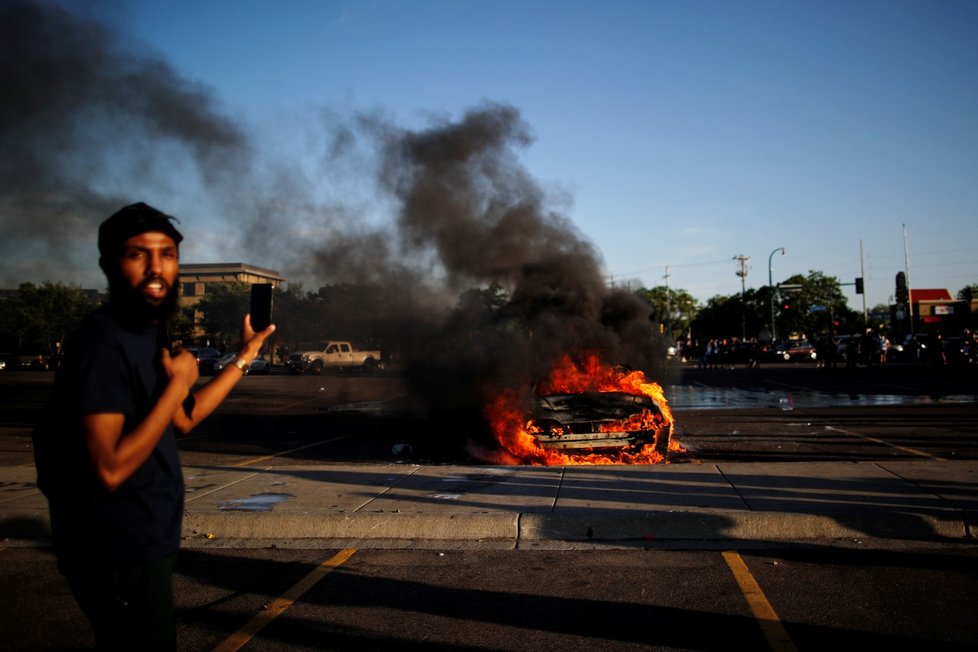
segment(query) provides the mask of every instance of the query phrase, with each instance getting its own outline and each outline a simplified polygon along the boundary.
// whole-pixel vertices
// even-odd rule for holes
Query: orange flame
[[[579,365],[566,354],[555,365],[548,379],[538,386],[538,394],[597,392],[620,392],[651,397],[660,406],[661,416],[646,410],[622,421],[600,426],[601,432],[652,430],[661,434],[670,432],[674,420],[661,387],[656,383],[649,381],[641,371],[626,372],[603,364],[597,354],[588,354]],[[607,453],[570,454],[541,447],[533,435],[541,430],[532,420],[526,421],[524,399],[527,393],[509,389],[499,393],[486,408],[487,416],[496,438],[506,451],[514,457],[517,464],[543,465],[616,464],[643,464],[668,463],[667,459],[655,449],[654,444],[647,444],[637,451],[618,451]],[[669,452],[680,452],[684,450],[674,438],[669,439]]]

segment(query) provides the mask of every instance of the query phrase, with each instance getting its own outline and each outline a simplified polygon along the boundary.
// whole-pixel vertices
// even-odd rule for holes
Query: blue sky
[[[518,108],[535,140],[520,152],[521,162],[598,251],[613,282],[661,286],[668,265],[670,286],[687,290],[699,300],[740,292],[734,256],[750,255],[747,287],[767,285],[769,254],[784,246],[787,256],[773,255],[774,282],[813,269],[851,283],[860,273],[860,240],[863,246],[868,305],[888,302],[897,272],[904,269],[904,224],[913,286],[958,289],[978,281],[978,46],[978,3],[970,1],[645,1],[371,0],[359,1],[268,0],[116,1],[112,18],[168,61],[182,75],[210,87],[228,113],[241,117],[275,155],[305,160],[309,133],[322,113],[380,112],[403,127],[423,129],[433,115],[453,118],[487,100]],[[368,220],[384,220],[384,203],[371,203],[348,169],[323,194],[358,198]],[[862,300],[846,287],[851,307],[861,310]]]

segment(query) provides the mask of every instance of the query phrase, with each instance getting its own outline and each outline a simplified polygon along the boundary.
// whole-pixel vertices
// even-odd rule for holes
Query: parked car
[[[271,362],[266,359],[262,356],[257,356],[251,363],[249,369],[249,373],[267,374],[270,373],[272,367]]]
[[[797,361],[814,361],[818,358],[815,346],[806,340],[787,341],[775,349],[775,356],[785,361],[799,362]]]
[[[286,362],[286,366],[294,373],[303,373],[307,372],[318,375],[329,369],[342,371],[347,370],[358,370],[370,372],[383,368],[384,364],[380,350],[360,350],[350,342],[344,341],[328,341],[317,344],[306,350],[294,351]]]
[[[262,356],[258,356],[249,364],[249,373],[258,374],[266,374],[270,373],[271,367],[271,363]],[[213,361],[211,365],[213,369],[212,373],[218,373],[234,361],[237,356],[237,353],[228,353]]]
[[[198,369],[201,374],[206,375],[215,373],[214,363],[223,355],[217,348],[207,347],[190,346],[183,348],[190,352],[196,357],[198,365]]]
[[[51,354],[48,350],[41,348],[28,348],[17,352],[13,355],[10,365],[11,369],[28,370],[46,371],[54,368],[53,362]]]

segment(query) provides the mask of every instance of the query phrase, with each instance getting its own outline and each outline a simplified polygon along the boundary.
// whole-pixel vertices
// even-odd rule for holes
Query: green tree
[[[380,286],[373,285],[343,284],[322,286],[315,294],[310,296],[314,309],[312,313],[318,326],[318,339],[348,340],[362,344],[376,343],[381,339],[384,316],[390,314],[388,290]]]
[[[330,340],[347,340],[363,345],[369,344],[380,346],[390,339],[392,330],[391,317],[396,299],[395,290],[373,285],[337,284],[320,287],[316,292],[304,292],[301,285],[292,286],[285,290],[277,290],[274,296],[274,307],[273,320],[277,327],[275,338],[292,351],[297,347]]]
[[[749,339],[760,338],[769,331],[770,315],[770,289],[766,287],[758,289],[747,289],[742,295],[738,293],[730,296],[713,296],[697,313],[691,324],[691,331],[696,339]]]
[[[779,334],[783,336],[805,336],[813,338],[830,330],[855,330],[860,326],[855,312],[849,309],[837,278],[812,270],[807,276],[795,275],[786,280],[785,284],[801,286],[795,291],[780,290],[780,313],[777,317]]]
[[[66,335],[75,330],[81,321],[100,302],[77,286],[46,282],[39,286],[32,283],[21,284],[16,292],[5,297],[0,303],[0,332],[5,348],[43,347],[53,349],[61,343]]]
[[[691,324],[691,329],[694,338],[701,341],[706,340],[739,336],[741,329],[741,321],[742,315],[740,294],[729,296],[717,295],[708,299],[706,305],[699,309]]]
[[[974,300],[978,299],[978,284],[972,284],[967,286],[966,286],[959,290],[956,295],[957,299],[970,302]]]
[[[201,325],[212,345],[225,351],[240,341],[243,316],[247,312],[250,295],[250,285],[242,282],[234,283],[216,283],[208,284],[205,294],[196,306],[196,310],[202,313]]]
[[[636,291],[636,295],[651,306],[653,320],[660,325],[661,331],[666,337],[672,341],[685,336],[690,332],[690,327],[699,309],[697,301],[685,290],[671,288],[664,286],[658,286],[651,288],[643,288]]]
[[[740,338],[743,333],[748,339],[756,337],[761,338],[770,331],[772,298],[774,300],[776,329],[779,338],[796,337],[816,337],[833,329],[857,330],[861,325],[861,316],[849,309],[837,279],[811,270],[807,276],[795,275],[785,280],[781,285],[795,285],[793,289],[777,289],[766,286],[727,296],[715,296],[699,309],[691,324],[691,330],[695,338],[700,340],[716,338]],[[838,321],[841,326],[833,326]]]
[[[453,332],[485,337],[488,332],[502,328],[504,324],[520,323],[519,315],[513,315],[509,309],[510,296],[507,291],[495,282],[487,288],[472,288],[462,292],[454,309],[445,316],[446,322],[452,326],[446,330]]]
[[[195,306],[180,307],[168,324],[169,335],[171,340],[188,342],[193,339],[193,335],[195,323]]]
[[[494,282],[487,288],[481,289],[477,288],[465,291],[460,295],[458,308],[462,310],[483,315],[489,317],[496,314],[508,304],[510,299],[509,294],[498,284]]]
[[[891,316],[890,306],[883,304],[878,304],[868,309],[869,324],[867,326],[878,331],[887,331],[889,327]]]
[[[747,289],[743,296],[743,307],[746,338],[751,339],[756,338],[765,340],[770,338],[770,308],[771,290],[767,285],[757,289]],[[739,294],[735,299],[740,300]],[[736,335],[741,336],[740,331]]]
[[[300,283],[291,283],[284,287],[277,288],[273,294],[273,309],[272,320],[276,327],[276,333],[272,336],[278,341],[294,344],[301,342],[309,342],[322,339],[323,335],[316,330],[316,325],[311,318],[313,303]]]

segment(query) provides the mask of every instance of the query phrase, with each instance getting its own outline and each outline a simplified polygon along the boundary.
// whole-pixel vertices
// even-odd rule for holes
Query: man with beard
[[[247,314],[244,319],[241,351],[236,360],[205,386],[194,388],[198,377],[196,358],[187,351],[169,351],[165,323],[176,312],[180,235],[171,217],[141,202],[121,209],[101,224],[99,231],[100,266],[109,281],[110,303],[91,314],[65,345],[46,416],[34,434],[38,484],[49,501],[53,541],[60,569],[92,627],[99,649],[176,649],[172,588],[172,562],[179,547],[184,501],[184,487],[174,431],[187,433],[219,405],[242,376],[275,326],[255,334]]]

